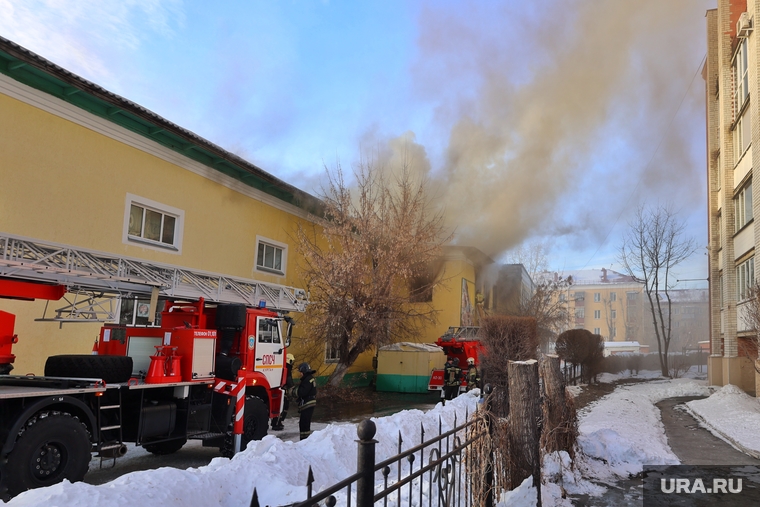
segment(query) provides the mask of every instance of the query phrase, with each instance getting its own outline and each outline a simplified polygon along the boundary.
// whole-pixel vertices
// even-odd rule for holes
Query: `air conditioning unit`
[[[745,38],[749,36],[752,31],[752,20],[747,12],[742,12],[737,22],[736,27],[736,31],[737,37],[741,38]]]

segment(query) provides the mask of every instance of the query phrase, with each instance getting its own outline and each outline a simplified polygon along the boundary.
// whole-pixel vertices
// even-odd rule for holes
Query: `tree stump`
[[[540,451],[539,447],[540,435],[539,422],[541,414],[541,405],[539,387],[538,364],[536,360],[531,359],[527,361],[509,361],[508,366],[510,401],[510,421],[508,429],[509,434],[510,470],[510,489],[516,488],[529,476],[533,476],[533,484],[536,488],[538,493],[538,507],[541,507],[541,500],[540,487],[541,483],[540,468]]]
[[[541,447],[548,453],[565,450],[573,458],[577,432],[577,423],[575,409],[571,398],[566,391],[566,382],[561,370],[559,357],[555,355],[545,355],[539,365],[544,390],[543,411],[543,426],[541,438]]]

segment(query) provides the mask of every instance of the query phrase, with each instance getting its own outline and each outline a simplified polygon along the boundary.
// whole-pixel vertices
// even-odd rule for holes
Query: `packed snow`
[[[269,435],[232,459],[216,458],[207,466],[185,470],[166,468],[130,473],[101,486],[65,482],[51,487],[25,492],[6,504],[13,507],[47,505],[53,506],[112,507],[139,505],[143,507],[230,506],[248,505],[255,487],[261,505],[283,505],[305,499],[307,474],[310,465],[315,478],[314,491],[319,491],[354,473],[356,469],[356,424],[329,424],[304,441],[292,442]],[[667,398],[685,396],[711,396],[688,404],[690,410],[715,432],[749,450],[760,452],[760,447],[753,439],[753,428],[760,426],[760,404],[733,386],[727,386],[715,392],[701,379],[661,379],[620,386],[612,393],[592,403],[579,413],[579,438],[575,464],[565,452],[545,456],[543,466],[542,505],[571,506],[570,497],[580,495],[601,496],[606,490],[604,485],[639,474],[644,464],[679,464],[678,459],[669,448],[656,403]],[[420,428],[424,427],[426,440],[439,433],[439,417],[444,432],[452,428],[478,407],[480,399],[476,390],[427,411],[407,410],[387,417],[375,418],[378,461],[396,455],[399,434],[405,449],[420,443]],[[498,507],[526,507],[536,505],[536,491],[530,478],[513,491],[502,493],[498,499]],[[401,501],[408,505],[408,497],[404,494]],[[338,496],[338,506],[346,500]],[[395,505],[395,496],[388,504]]]

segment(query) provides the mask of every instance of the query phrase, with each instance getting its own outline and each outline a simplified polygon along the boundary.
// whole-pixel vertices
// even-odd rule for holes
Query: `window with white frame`
[[[612,302],[616,301],[616,292],[610,292],[610,301]]]
[[[735,210],[735,222],[736,231],[738,231],[753,219],[752,196],[752,183],[751,181],[746,185],[744,186],[734,198]]]
[[[594,334],[599,335],[601,334],[600,329],[601,328],[594,328]]]
[[[566,300],[566,295],[564,293],[560,293],[559,296],[559,301],[561,302],[565,302]]]
[[[601,294],[599,292],[595,292],[594,295],[594,302],[600,302],[601,300]]]
[[[617,310],[613,309],[611,311],[611,319],[616,319],[616,311]]]
[[[737,297],[739,301],[743,301],[749,297],[751,287],[754,283],[755,276],[754,275],[754,256],[738,265],[736,269],[737,285]]]
[[[264,238],[257,237],[256,270],[282,275],[285,274],[287,262],[287,245]]]
[[[748,38],[741,38],[739,43],[732,63],[734,82],[734,101],[735,113],[739,113],[742,109],[749,95],[749,91],[748,86],[749,82],[748,67]]]
[[[751,143],[751,115],[749,114],[750,108],[746,108],[741,116],[737,120],[734,126],[733,137],[734,144],[735,162],[738,163],[747,149],[748,149]]]
[[[611,338],[615,338],[616,336],[616,327],[612,326],[610,330],[610,336]]]
[[[340,358],[339,350],[328,343],[325,350],[325,363],[335,363],[339,362]]]
[[[584,307],[580,307],[575,309],[575,317],[578,318],[585,318],[585,309]]]
[[[130,327],[161,327],[161,316],[167,301],[163,298],[159,298],[157,304],[155,313],[152,322],[150,318],[150,298],[128,297],[123,297],[119,299],[119,325]]]
[[[601,318],[601,310],[594,310],[594,319],[598,319],[597,320]]]
[[[161,203],[127,193],[124,229],[124,243],[138,243],[162,249],[180,252],[182,235],[184,216],[184,211]]]

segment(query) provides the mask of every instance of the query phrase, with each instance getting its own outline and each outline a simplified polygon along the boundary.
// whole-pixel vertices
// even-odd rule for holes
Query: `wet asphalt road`
[[[662,414],[662,420],[669,445],[674,453],[684,465],[760,465],[760,461],[739,451],[701,426],[686,410],[684,403],[704,397],[679,397],[664,400],[656,404]]]

